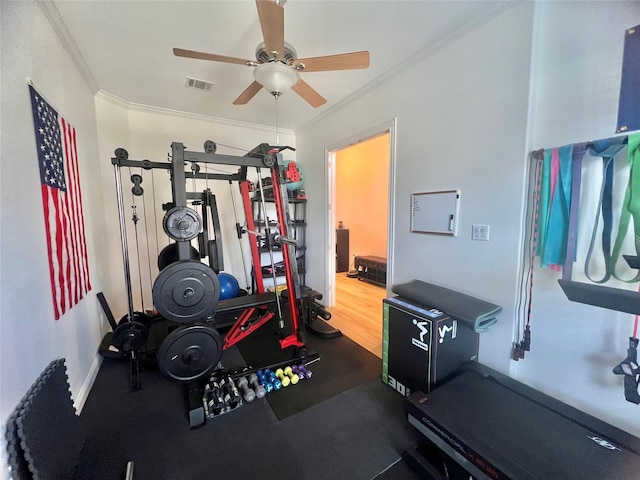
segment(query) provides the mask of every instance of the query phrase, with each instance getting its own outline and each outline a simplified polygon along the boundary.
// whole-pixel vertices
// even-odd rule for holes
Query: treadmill
[[[409,421],[425,438],[425,445],[402,455],[414,468],[421,465],[421,473],[431,479],[464,478],[503,480],[584,480],[589,479],[640,480],[640,438],[634,436],[489,368],[477,363],[465,365],[460,374],[429,393],[415,392],[405,399],[405,408]],[[447,468],[446,461],[455,461],[455,469]],[[449,475],[452,470],[465,472],[454,477]],[[431,454],[425,455],[425,446]]]

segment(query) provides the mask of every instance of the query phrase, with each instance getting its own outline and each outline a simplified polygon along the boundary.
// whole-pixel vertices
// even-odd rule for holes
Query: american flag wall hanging
[[[39,166],[41,191],[48,255],[54,314],[56,321],[83,298],[91,289],[89,273],[78,165],[75,128],[68,123],[55,109],[51,107],[33,87],[29,84]]]

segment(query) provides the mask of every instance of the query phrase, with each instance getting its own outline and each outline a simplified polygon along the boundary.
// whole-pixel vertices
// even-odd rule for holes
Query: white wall
[[[309,161],[306,178],[326,178],[323,148],[397,117],[397,137],[395,181],[394,276],[388,282],[396,284],[416,278],[476,296],[505,307],[499,323],[481,337],[481,360],[502,371],[508,371],[512,329],[510,318],[514,307],[518,247],[525,146],[532,5],[524,2],[434,55],[423,62],[380,85],[330,116],[297,132],[299,157]],[[410,233],[410,193],[453,188],[461,189],[460,220],[457,237]],[[308,182],[309,217],[318,220],[310,223],[309,248],[311,259],[308,283],[318,289],[322,289],[326,272],[325,258],[319,253],[326,252],[324,214],[327,202],[324,183]],[[471,241],[471,223],[489,224],[491,228],[491,242]]]
[[[124,287],[124,274],[117,208],[114,169],[110,162],[114,154],[114,150],[119,146],[129,145],[128,104],[116,98],[100,93],[94,97],[98,135],[98,156],[99,168],[96,170],[101,179],[101,185],[104,201],[102,215],[108,227],[101,239],[100,255],[109,260],[103,276],[103,292],[114,317],[118,320],[128,312],[126,289]],[[108,325],[104,313],[100,310],[103,325]],[[104,330],[110,330],[108,326]]]
[[[1,28],[2,112],[1,174],[0,247],[1,280],[0,319],[1,398],[0,419],[3,425],[13,409],[48,363],[60,357],[65,357],[71,391],[77,406],[81,407],[91,385],[91,375],[99,365],[96,352],[101,336],[95,293],[101,289],[105,262],[96,252],[104,232],[102,191],[99,177],[92,174],[97,168],[97,136],[93,96],[40,9],[34,1],[2,2]],[[93,290],[58,321],[54,320],[48,266],[44,219],[41,199],[38,162],[27,77],[31,78],[38,91],[76,128],[79,165],[90,273]],[[5,439],[2,434],[1,456],[6,456]],[[0,472],[0,479],[6,473],[4,467]]]
[[[537,2],[535,9],[535,24],[532,62],[531,125],[527,149],[547,148],[613,136],[615,131],[625,30],[640,23],[640,2]],[[536,268],[534,275],[532,326],[532,350],[517,365],[518,378],[593,415],[640,436],[640,407],[624,400],[622,378],[613,374],[611,369],[625,358],[628,341],[633,329],[633,316],[568,301],[557,284],[558,272]],[[587,155],[584,160],[579,240],[573,280],[587,282],[583,269],[596,211],[596,201],[599,197],[602,162]],[[615,200],[614,212],[619,212],[628,174],[626,150],[616,159]],[[602,252],[595,249],[592,278],[602,278]],[[637,284],[624,284],[613,279],[607,286],[637,290]],[[623,253],[634,255],[633,241]],[[623,277],[632,278],[629,269]],[[632,226],[628,232],[632,241]]]

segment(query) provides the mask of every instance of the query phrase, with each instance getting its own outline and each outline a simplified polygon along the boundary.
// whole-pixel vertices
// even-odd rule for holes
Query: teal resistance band
[[[566,256],[572,184],[572,169],[573,145],[566,145],[556,149],[551,159],[557,159],[556,178],[552,185],[555,185],[555,189],[552,193],[548,224],[544,244],[544,255],[542,260],[543,264],[560,266],[565,263]]]

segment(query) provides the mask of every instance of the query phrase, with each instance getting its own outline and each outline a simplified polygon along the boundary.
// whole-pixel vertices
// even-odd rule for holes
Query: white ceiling
[[[276,100],[263,89],[245,106],[234,106],[233,102],[253,80],[252,67],[176,57],[171,53],[174,47],[249,59],[255,59],[255,51],[262,38],[255,2],[251,0],[204,1],[56,1],[45,7],[60,36],[67,45],[84,75],[94,87],[131,103],[147,105],[262,125],[276,126]],[[285,5],[285,40],[296,48],[299,58],[303,58],[366,50],[370,51],[370,67],[365,70],[302,73],[301,77],[328,100],[324,106],[314,109],[291,90],[277,101],[278,128],[295,129],[336,106],[340,102],[416,61],[420,61],[461,35],[484,23],[514,4],[506,1],[349,0],[289,0]],[[185,88],[186,76],[213,82],[215,85],[209,93]]]

